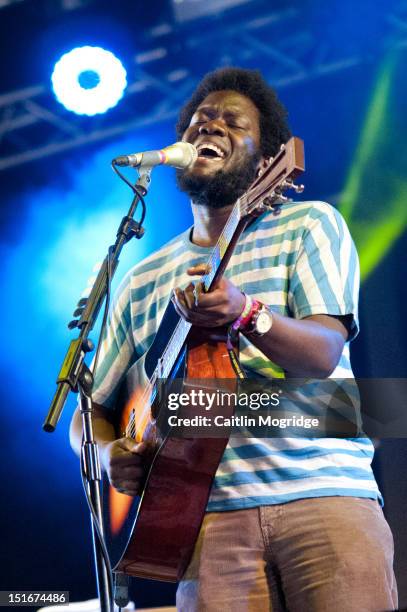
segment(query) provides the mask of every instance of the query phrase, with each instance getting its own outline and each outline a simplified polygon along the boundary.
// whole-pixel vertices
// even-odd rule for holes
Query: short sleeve
[[[289,283],[288,302],[290,309],[296,319],[318,314],[339,315],[352,315],[352,322],[349,339],[351,340],[357,335],[359,327],[358,320],[359,267],[357,251],[346,224],[340,213],[328,204],[321,202],[316,202],[309,212],[307,217],[297,258]]]
[[[107,323],[103,336],[92,395],[93,401],[109,409],[114,409],[117,396],[122,382],[129,368],[138,356],[138,351],[135,345],[131,326],[130,274],[123,281],[118,289],[109,311]]]

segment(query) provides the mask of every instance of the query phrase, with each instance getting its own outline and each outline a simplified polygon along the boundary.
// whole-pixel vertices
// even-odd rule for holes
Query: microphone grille
[[[182,168],[187,168],[191,166],[196,160],[198,156],[197,148],[192,144],[184,141],[180,141],[171,146],[181,152],[181,156],[180,163],[177,167]]]
[[[192,144],[190,143],[182,143],[186,145],[187,145],[189,151],[190,157],[190,161],[188,165],[188,166],[193,165],[193,163],[197,160],[198,154],[197,148]]]
[[[160,152],[163,154],[163,159],[160,163],[172,166],[176,168],[183,169],[187,168],[193,164],[197,158],[198,154],[195,146],[186,142],[181,141],[173,144],[165,148]]]

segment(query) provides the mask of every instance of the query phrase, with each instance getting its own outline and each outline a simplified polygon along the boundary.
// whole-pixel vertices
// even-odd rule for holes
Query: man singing
[[[204,263],[223,228],[235,203],[290,137],[285,109],[258,72],[229,67],[206,75],[180,113],[176,136],[197,146],[198,157],[192,167],[177,173],[178,187],[190,196],[195,224],[127,273],[113,304],[99,362],[93,397],[95,404],[94,426],[103,465],[115,489],[136,496],[142,476],[141,459],[145,446],[129,438],[116,439],[111,417],[118,389],[129,367],[150,347],[170,298],[180,316],[195,326],[208,328],[232,324],[245,314],[239,326],[240,360],[246,371],[262,376],[285,376],[303,378],[352,377],[348,345],[357,333],[358,259],[344,220],[336,210],[324,202],[290,202],[283,206],[279,215],[267,211],[242,232],[225,274],[212,291],[196,298],[191,281],[205,273]],[[231,438],[218,468],[194,554],[177,592],[177,609],[183,612],[304,611],[372,612],[397,609],[397,594],[392,566],[393,539],[380,507],[381,497],[370,467],[374,449],[367,438],[296,438]],[[80,416],[75,412],[70,441],[78,453],[81,442]]]

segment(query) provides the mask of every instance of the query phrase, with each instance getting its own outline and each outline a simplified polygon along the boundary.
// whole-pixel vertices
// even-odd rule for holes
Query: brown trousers
[[[366,612],[381,612],[397,609],[397,592],[393,568],[393,537],[379,505],[373,500],[348,497],[325,497],[300,500],[284,504],[241,510],[206,514],[191,562],[177,592],[177,611],[182,612]]]

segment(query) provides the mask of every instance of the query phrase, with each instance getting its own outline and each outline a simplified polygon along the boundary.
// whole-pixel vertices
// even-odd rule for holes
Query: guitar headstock
[[[293,180],[305,170],[304,157],[304,143],[299,137],[292,137],[287,143],[281,146],[280,150],[260,176],[254,181],[248,190],[239,200],[241,217],[244,217],[248,215],[257,216],[270,209],[277,204],[285,202],[289,199],[282,194],[288,189],[293,189],[296,193],[300,193],[304,190],[304,185],[296,185]]]

